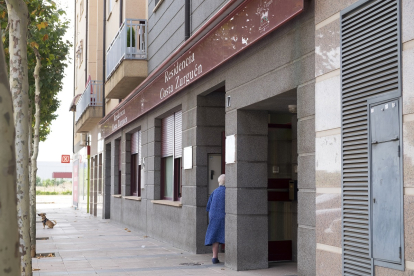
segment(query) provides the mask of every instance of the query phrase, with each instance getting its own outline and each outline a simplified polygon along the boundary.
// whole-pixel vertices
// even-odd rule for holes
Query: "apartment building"
[[[104,160],[103,145],[104,141],[99,129],[99,121],[122,101],[132,89],[139,85],[147,76],[146,30],[147,22],[147,2],[142,0],[104,0],[76,0],[75,11],[75,58],[74,98],[69,109],[74,112],[74,127],[73,150],[74,154],[73,169],[73,196],[74,206],[88,211],[95,216],[102,216],[103,198],[103,169]],[[89,200],[89,209],[87,205]]]
[[[91,154],[102,168],[91,192],[97,191],[98,215],[122,223],[131,228],[190,252],[207,253],[211,249],[203,245],[209,217],[205,209],[209,195],[217,186],[217,176],[226,173],[226,227],[225,266],[235,270],[265,269],[273,262],[287,261],[297,263],[297,275],[412,275],[414,268],[412,205],[414,201],[412,168],[413,150],[412,80],[414,52],[413,1],[407,0],[176,0],[148,0],[143,9],[126,8],[129,0],[117,0],[103,6],[105,46],[105,72],[102,76],[104,110],[88,132],[101,147]],[[123,59],[111,54],[117,46],[124,49]],[[120,39],[122,21],[129,33]],[[107,26],[115,19],[121,27]]]

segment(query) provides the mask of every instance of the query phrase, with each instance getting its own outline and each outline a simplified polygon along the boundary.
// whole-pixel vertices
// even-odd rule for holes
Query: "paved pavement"
[[[93,217],[71,207],[71,196],[37,196],[37,212],[47,212],[48,219],[57,220],[57,225],[52,229],[44,229],[39,217],[37,225],[37,239],[46,237],[50,239],[37,241],[37,252],[43,255],[39,258],[33,258],[33,269],[40,269],[34,271],[33,276],[60,275],[168,275],[255,275],[292,276],[297,274],[295,263],[281,263],[273,265],[270,269],[250,271],[237,272],[225,267],[223,263],[212,265],[210,254],[194,254],[175,248],[168,244],[145,236],[142,233],[127,229],[124,225]],[[219,254],[219,260],[225,262],[225,254]],[[55,257],[42,257],[54,252]]]

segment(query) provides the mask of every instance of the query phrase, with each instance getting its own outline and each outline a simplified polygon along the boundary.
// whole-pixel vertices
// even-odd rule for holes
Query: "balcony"
[[[106,55],[106,72],[105,93],[106,98],[123,99],[146,78],[148,74],[147,63],[147,21],[140,19],[126,19],[122,25],[108,49]]]
[[[102,117],[103,95],[103,81],[89,81],[87,86],[85,90],[78,100],[76,105],[75,118],[75,133],[87,132],[91,131],[95,127],[96,127],[99,121]]]

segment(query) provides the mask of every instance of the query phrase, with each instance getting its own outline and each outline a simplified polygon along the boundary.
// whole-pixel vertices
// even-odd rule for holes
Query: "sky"
[[[69,112],[69,106],[73,96],[73,80],[74,76],[73,71],[73,47],[69,53],[71,58],[70,62],[65,70],[65,76],[63,80],[63,89],[59,92],[58,97],[61,103],[59,109],[57,110],[58,118],[52,122],[51,131],[45,142],[40,142],[39,149],[38,161],[53,161],[60,162],[62,154],[73,155],[72,149],[73,121],[73,112]],[[66,11],[68,19],[70,20],[70,27],[63,40],[68,40],[73,42],[73,29],[74,7],[75,1],[59,0],[55,0],[58,6],[62,8]]]

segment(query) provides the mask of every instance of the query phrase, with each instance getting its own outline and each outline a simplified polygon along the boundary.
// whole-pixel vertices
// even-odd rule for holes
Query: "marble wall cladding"
[[[414,15],[413,17],[414,11],[414,1],[410,0],[402,0],[402,42],[406,42],[410,40],[414,39],[414,27],[413,29],[414,23]]]
[[[342,240],[341,237],[342,226],[341,225],[341,194],[328,194],[316,193],[316,242],[337,247],[341,247]]]
[[[414,121],[403,122],[403,155],[404,165],[403,163],[404,185],[406,187],[414,187]]]
[[[409,195],[405,195],[404,198],[404,224],[405,246],[405,259],[408,261],[414,262],[414,196]]]
[[[330,187],[341,188],[341,134],[322,137],[317,137],[315,143],[316,143],[315,148],[315,175],[316,187]]]
[[[319,76],[340,68],[340,20],[338,19],[316,30],[315,33],[315,76]]]
[[[315,24],[317,24],[328,18],[333,15],[339,12],[343,9],[358,1],[359,0],[342,0],[338,1],[326,0],[316,0],[315,3]],[[407,1],[412,1],[410,0],[404,0]]]
[[[405,49],[402,54],[403,60],[402,64],[403,82],[403,114],[407,114],[414,113],[414,78],[412,77],[414,74],[414,47],[409,49]]]
[[[341,127],[341,123],[340,88],[340,75],[315,83],[315,130],[320,131],[337,128]]]
[[[342,255],[337,253],[330,252],[317,249],[316,252],[316,275],[321,276],[341,276],[342,274]]]

